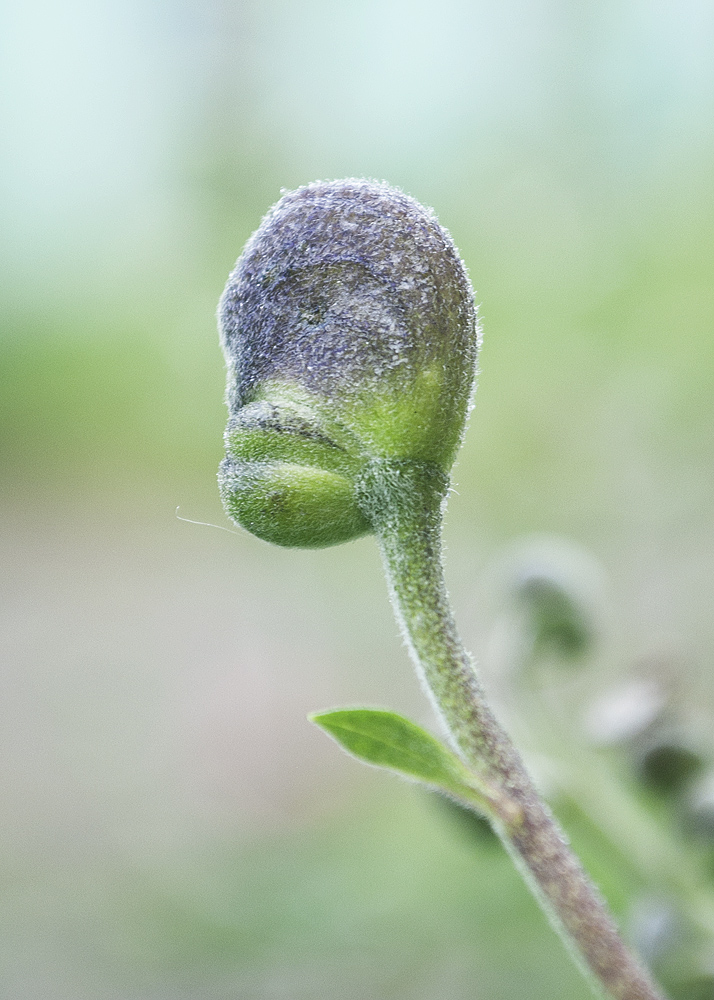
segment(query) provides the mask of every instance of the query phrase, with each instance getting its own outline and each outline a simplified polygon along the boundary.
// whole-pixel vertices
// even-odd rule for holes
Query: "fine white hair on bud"
[[[249,240],[228,281],[219,306],[219,327],[228,370],[226,454],[219,478],[228,515],[259,536],[287,545],[326,545],[362,534],[371,528],[354,486],[371,460],[431,463],[448,475],[461,439],[473,390],[479,337],[473,295],[467,273],[451,238],[429,209],[386,183],[349,179],[314,183],[284,194]]]

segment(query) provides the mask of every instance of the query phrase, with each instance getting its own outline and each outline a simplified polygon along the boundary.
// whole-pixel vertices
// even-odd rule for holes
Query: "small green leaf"
[[[365,763],[391,770],[446,792],[462,804],[514,830],[522,823],[522,808],[502,789],[492,784],[486,777],[471,770],[450,750],[432,735],[408,719],[388,710],[361,708],[350,708],[312,714],[308,718],[321,728],[349,753]]]
[[[470,774],[460,760],[436,738],[409,720],[391,711],[362,708],[352,708],[313,714],[309,718],[323,729],[352,755],[367,763],[392,770],[462,796],[470,782]]]

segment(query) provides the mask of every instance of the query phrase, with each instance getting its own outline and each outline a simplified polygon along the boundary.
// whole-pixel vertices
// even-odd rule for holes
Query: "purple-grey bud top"
[[[268,378],[296,380],[308,390],[329,396],[360,388],[363,381],[393,375],[407,383],[416,370],[437,359],[449,372],[452,391],[466,382],[470,393],[476,348],[475,317],[471,286],[452,239],[432,214],[412,198],[386,184],[362,180],[317,182],[283,195],[249,241],[228,282],[218,310],[223,341],[233,378],[229,401],[234,408],[253,400],[256,388]]]

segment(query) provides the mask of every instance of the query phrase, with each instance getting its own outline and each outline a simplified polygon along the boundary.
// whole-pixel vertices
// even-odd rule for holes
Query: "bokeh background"
[[[580,4],[562,0],[262,0],[36,0],[5,0],[0,15],[0,447],[1,685],[0,765],[1,979],[3,995],[15,999],[219,1000],[584,998],[590,995],[499,849],[412,786],[355,764],[306,721],[307,711],[354,703],[390,706],[434,727],[393,622],[373,540],[319,552],[286,551],[175,516],[226,527],[214,480],[222,449],[224,375],[214,321],[216,301],[241,246],[280,191],[317,178],[368,176],[387,179],[434,208],[461,250],[477,290],[485,334],[476,407],[458,467],[447,520],[448,580],[465,638],[489,672],[495,626],[509,599],[502,582],[525,537],[598,567],[598,613],[609,639],[588,667],[589,698],[633,669],[666,671],[705,732],[714,707],[712,590],[714,531],[714,6],[701,0]],[[572,808],[562,817],[623,921],[645,884]]]

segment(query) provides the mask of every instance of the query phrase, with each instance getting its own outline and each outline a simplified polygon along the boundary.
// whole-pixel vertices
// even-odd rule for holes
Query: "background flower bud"
[[[363,534],[370,526],[357,501],[354,484],[367,463],[375,459],[430,463],[448,473],[462,435],[474,381],[478,336],[472,289],[453,242],[431,212],[387,184],[360,180],[315,183],[285,194],[270,211],[250,240],[230,277],[219,306],[221,339],[228,367],[227,399],[230,413],[224,462],[218,478],[228,514],[258,536],[286,545],[327,545]]]

